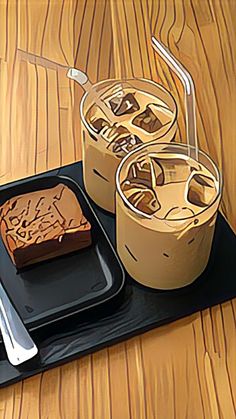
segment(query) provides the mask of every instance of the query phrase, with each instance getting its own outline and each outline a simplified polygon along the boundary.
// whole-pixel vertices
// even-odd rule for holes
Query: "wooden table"
[[[184,138],[184,125],[183,92],[179,82],[152,50],[149,37],[154,34],[162,40],[190,71],[195,82],[197,94],[197,120],[200,146],[214,158],[224,173],[224,189],[221,211],[236,231],[236,116],[236,87],[235,72],[236,60],[236,0],[55,0],[0,0],[0,178],[1,184],[81,159],[79,104],[82,91],[65,77],[65,66],[75,66],[88,72],[92,82],[111,77],[143,76],[160,82],[171,90],[179,104],[179,137]],[[236,300],[234,300],[158,329],[34,377],[0,391],[0,419],[23,418],[138,419],[169,419],[176,418],[201,419],[236,418],[236,335],[235,330]]]

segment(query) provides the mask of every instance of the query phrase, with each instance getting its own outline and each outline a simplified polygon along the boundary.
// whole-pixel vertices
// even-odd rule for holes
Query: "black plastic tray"
[[[74,181],[62,176],[37,177],[17,182],[0,189],[0,205],[11,197],[34,191],[53,187],[60,183],[67,185],[75,194],[81,206],[83,213],[91,225],[92,245],[76,252],[33,265],[17,272],[1,239],[0,240],[0,278],[9,296],[24,322],[30,330],[47,324],[106,302],[117,295],[121,290],[124,284],[124,271],[105,232],[80,186]]]
[[[39,356],[18,368],[11,366],[7,360],[3,344],[0,344],[0,388],[33,375],[113,344],[151,329],[171,322],[217,304],[224,302],[236,296],[236,236],[220,213],[217,219],[213,246],[208,267],[198,280],[183,289],[172,291],[157,291],[141,286],[126,275],[126,280],[122,291],[116,298],[105,304],[71,317],[38,329],[31,333],[39,349]],[[115,217],[91,204],[112,242],[115,243]],[[44,176],[61,174],[69,176],[77,181],[83,187],[81,163],[76,163],[45,174]]]

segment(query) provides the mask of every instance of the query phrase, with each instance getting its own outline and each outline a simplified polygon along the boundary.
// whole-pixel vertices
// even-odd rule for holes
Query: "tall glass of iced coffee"
[[[80,109],[82,122],[82,142],[83,164],[83,174],[86,191],[96,204],[105,209],[114,213],[115,209],[115,173],[121,159],[138,146],[156,140],[170,142],[175,135],[177,127],[177,108],[173,96],[162,86],[150,80],[142,79],[133,79],[124,81],[114,80],[106,80],[96,84],[83,96]]]
[[[203,272],[207,264],[210,254],[215,225],[216,217],[221,195],[221,177],[218,169],[209,156],[199,150],[198,161],[193,158],[194,153],[190,151],[191,146],[178,143],[157,143],[140,146],[123,159],[118,168],[116,176],[116,205],[117,247],[118,253],[128,273],[139,282],[150,287],[160,289],[172,289],[181,287],[191,283]]]

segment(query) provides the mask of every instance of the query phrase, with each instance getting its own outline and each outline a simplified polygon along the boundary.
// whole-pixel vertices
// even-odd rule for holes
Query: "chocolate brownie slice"
[[[0,207],[0,230],[3,241],[14,264],[19,268],[44,260],[48,259],[87,247],[91,244],[91,226],[84,216],[79,203],[73,191],[63,184],[58,184],[56,187],[25,194],[11,198]]]

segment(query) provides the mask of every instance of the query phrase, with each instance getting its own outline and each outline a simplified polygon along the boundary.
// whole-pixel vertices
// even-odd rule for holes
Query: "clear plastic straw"
[[[188,72],[183,66],[171,53],[166,46],[165,46],[152,35],[152,45],[154,49],[161,57],[173,71],[174,71],[181,81],[184,87],[185,93],[185,100],[186,122],[187,144],[194,147],[194,148],[189,147],[189,155],[194,158],[198,161],[198,145],[196,127],[196,120],[195,97],[195,92],[194,83],[191,76]],[[194,155],[191,154],[194,152]]]

